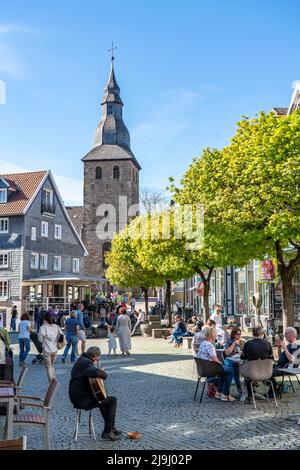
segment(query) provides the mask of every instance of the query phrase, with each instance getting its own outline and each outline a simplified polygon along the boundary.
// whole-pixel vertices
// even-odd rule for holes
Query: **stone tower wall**
[[[112,241],[110,239],[100,240],[97,235],[96,230],[97,224],[103,217],[96,215],[97,207],[102,204],[112,204],[116,211],[117,233],[119,230],[119,196],[127,196],[128,207],[139,202],[139,173],[136,167],[131,160],[114,160],[108,161],[105,160],[101,161],[84,161],[84,211],[82,235],[83,242],[89,252],[89,256],[85,258],[85,274],[93,276],[104,276],[104,266],[102,257],[103,247],[104,243]],[[114,166],[119,166],[120,172],[120,179],[113,179],[113,170]],[[100,166],[102,170],[102,179],[96,179],[96,167]]]

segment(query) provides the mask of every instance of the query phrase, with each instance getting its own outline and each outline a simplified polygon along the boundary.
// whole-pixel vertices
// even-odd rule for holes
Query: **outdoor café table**
[[[15,396],[14,391],[15,390],[11,387],[7,388],[0,388],[0,402],[9,404],[7,406],[6,418],[5,431],[5,439],[7,440],[12,439],[13,435],[13,413],[15,401],[14,400]]]

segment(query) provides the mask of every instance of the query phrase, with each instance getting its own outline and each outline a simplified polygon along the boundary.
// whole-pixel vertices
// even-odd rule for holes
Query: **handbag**
[[[62,349],[63,348],[67,345],[67,342],[65,337],[64,334],[59,334],[58,337],[57,342],[57,346],[58,350]]]

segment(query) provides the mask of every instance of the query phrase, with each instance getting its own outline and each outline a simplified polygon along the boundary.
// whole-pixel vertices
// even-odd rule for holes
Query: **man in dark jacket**
[[[100,355],[100,349],[97,347],[90,347],[75,363],[71,372],[71,378],[69,386],[69,396],[71,401],[75,408],[89,410],[96,408],[99,408],[105,423],[105,427],[101,437],[106,440],[110,440],[114,441],[120,439],[121,435],[121,431],[118,431],[115,427],[115,418],[117,401],[115,397],[110,396],[103,400],[99,403],[94,397],[91,386],[89,382],[89,378],[96,378],[98,377],[104,380],[108,377],[104,370],[97,367]]]
[[[253,331],[253,339],[246,342],[244,346],[242,351],[241,358],[249,361],[261,359],[261,360],[266,359],[273,359],[273,352],[271,344],[266,340],[264,338],[265,335],[264,330],[261,326],[255,326],[252,331]],[[245,379],[245,383],[247,388],[248,394],[247,398],[249,401],[252,395],[251,393],[250,380]]]

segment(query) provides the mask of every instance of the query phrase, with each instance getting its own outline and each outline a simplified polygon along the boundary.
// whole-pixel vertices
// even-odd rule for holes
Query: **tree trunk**
[[[148,296],[148,289],[149,288],[141,287],[142,291],[144,294],[145,310],[146,321],[148,318],[148,310],[149,308],[148,303],[149,305]]]
[[[283,312],[283,331],[289,326],[294,326],[294,316],[293,293],[293,283],[292,281],[293,277],[286,269],[282,277],[281,275],[282,281],[282,290]]]
[[[171,301],[171,281],[169,280],[167,280],[166,294],[165,299],[166,313],[168,317],[168,327],[172,327],[172,320]]]
[[[298,250],[296,257],[292,259],[287,263],[285,261],[282,247],[280,241],[275,242],[277,261],[282,283],[282,296],[283,310],[282,314],[283,328],[284,331],[287,326],[294,326],[294,304],[293,299],[294,295],[293,288],[293,276],[295,272],[297,267],[300,263],[300,247],[292,243]]]
[[[206,278],[204,282],[203,280],[204,290],[203,301],[204,313],[203,311],[204,322],[206,323],[210,316],[209,301],[209,295],[210,289],[209,282]]]
[[[203,283],[204,294],[203,295],[203,321],[206,323],[210,316],[209,301],[210,285],[210,281],[212,273],[213,273],[214,268],[212,265],[211,267],[207,266],[208,270],[208,274],[206,278],[203,270],[196,267],[195,266],[195,271],[199,274]]]

